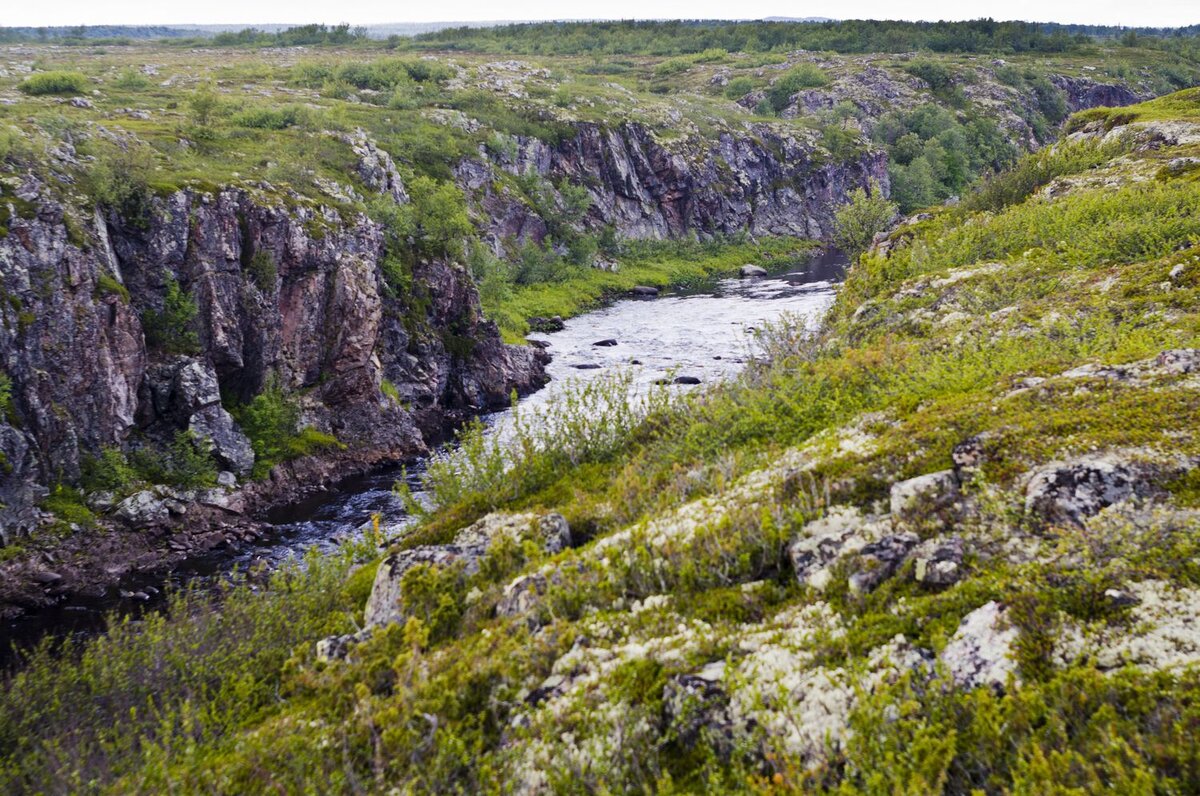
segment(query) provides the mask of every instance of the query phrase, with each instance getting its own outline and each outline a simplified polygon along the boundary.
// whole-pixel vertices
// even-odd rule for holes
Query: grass
[[[972,557],[961,584],[937,592],[900,573],[871,595],[851,594],[841,573],[823,596],[794,583],[783,547],[833,503],[879,510],[896,480],[950,467],[950,449],[968,436],[986,434],[991,454],[968,492],[979,500],[979,517],[955,530],[1029,542],[1019,476],[1053,458],[1129,446],[1196,458],[1200,397],[1184,376],[1157,376],[1151,385],[1062,375],[1083,363],[1117,364],[1147,359],[1167,348],[1200,346],[1200,183],[1183,176],[1111,188],[1081,188],[1051,199],[1034,194],[1046,178],[1086,171],[1116,152],[1082,146],[1041,157],[981,189],[980,198],[905,231],[890,256],[867,255],[854,267],[823,330],[813,338],[787,326],[765,330],[761,342],[772,358],[727,384],[641,414],[601,384],[499,447],[468,431],[455,458],[429,468],[434,505],[404,543],[442,542],[492,508],[561,512],[581,546],[550,557],[527,543],[497,543],[476,571],[416,568],[405,582],[405,623],[380,630],[345,663],[318,664],[311,643],[324,634],[350,631],[372,575],[350,554],[281,573],[265,588],[237,585],[216,610],[196,595],[178,595],[168,611],[57,655],[45,648],[0,693],[0,789],[112,792],[506,792],[534,769],[562,791],[755,792],[1021,792],[1058,789],[1191,792],[1199,785],[1193,742],[1200,696],[1195,670],[1099,672],[1087,659],[1051,667],[1045,650],[1074,623],[1126,634],[1128,614],[1102,605],[1103,589],[1153,577],[1182,589],[1200,586],[1194,530],[1168,517],[1032,537],[1060,554],[1010,563],[1003,554]],[[867,672],[872,652],[896,636],[937,653],[966,614],[989,599],[1005,599],[1014,611],[1022,685],[998,692],[944,688],[942,681],[900,677],[854,696],[851,740],[814,762],[789,751],[766,726],[728,755],[704,734],[693,740],[663,712],[666,684],[717,660],[735,672],[767,638],[796,644],[801,671]],[[784,263],[809,251],[804,241],[625,248],[618,272],[585,271],[555,284],[515,287],[489,308],[512,339],[531,315],[570,315],[632,286],[706,279],[748,262]],[[299,425],[298,408],[270,387],[239,414],[262,464],[331,440]],[[220,128],[213,151],[187,163],[232,165],[312,141],[307,131]],[[363,119],[433,162],[452,146],[418,149],[412,121],[384,123],[382,106],[354,107],[316,97],[350,123]],[[514,575],[547,576],[534,617],[497,617],[494,609]],[[587,686],[562,699],[534,704],[557,663],[558,672],[587,671]],[[803,717],[762,683],[756,703],[797,724]],[[742,491],[740,478],[789,463],[804,467]],[[1181,476],[1165,487],[1182,504],[1195,500],[1195,478]],[[821,623],[773,626],[791,611],[819,609]],[[682,507],[697,519],[684,534],[663,520]],[[695,61],[679,76],[703,80],[706,66]],[[472,135],[445,132],[455,147]]]

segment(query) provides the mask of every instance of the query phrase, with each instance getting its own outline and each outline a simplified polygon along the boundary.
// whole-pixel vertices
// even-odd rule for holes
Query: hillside
[[[502,27],[368,43],[344,26],[228,34],[211,42],[19,43],[0,47],[0,618],[37,621],[97,604],[118,609],[100,636],[47,640],[20,655],[0,694],[0,792],[930,792],[1028,792],[1041,782],[1081,790],[1192,792],[1200,781],[1189,739],[1195,728],[1199,419],[1200,61],[1188,38],[1096,42],[1056,28],[984,21],[952,25],[621,23]],[[691,392],[653,387],[639,405],[617,373],[502,435],[471,421],[541,387],[548,377],[545,331],[619,296],[795,267],[863,212],[863,248],[816,333],[799,320],[763,327],[742,376]],[[394,469],[414,524],[346,521],[326,550],[275,570],[253,553],[280,528],[276,518],[354,476]],[[832,50],[792,49],[810,36]]]
[[[912,217],[855,264],[827,320],[814,338],[784,327],[764,332],[765,360],[732,383],[661,408],[614,440],[608,414],[575,423],[573,437],[535,436],[520,454],[466,439],[458,460],[430,470],[431,513],[379,562],[365,549],[276,576],[271,589],[232,591],[217,611],[200,598],[178,598],[171,618],[116,629],[73,663],[43,653],[10,683],[0,707],[5,779],[16,789],[70,790],[77,781],[107,792],[631,792],[1193,792],[1200,784],[1192,739],[1198,728],[1196,531],[1200,526],[1200,314],[1200,92],[1189,90],[1126,108],[1087,110],[1067,122],[1068,137],[964,194],[961,202]],[[638,114],[664,148],[673,108],[683,135],[784,134],[822,151],[799,123],[744,118],[735,103],[706,94],[714,66],[681,69],[692,92],[637,96]],[[571,174],[571,145],[614,89],[598,85],[594,100],[566,102],[565,135],[482,148],[466,162],[503,176],[505,163],[533,150],[540,174]],[[624,237],[657,237],[712,224],[698,215],[628,214],[603,180],[586,184],[593,201],[572,228],[580,236],[612,223]],[[422,163],[418,138],[367,126],[369,106],[337,106],[407,164]],[[820,58],[836,92],[875,68],[867,62]],[[483,62],[473,68],[521,101],[539,92]],[[740,216],[735,203],[721,205],[740,224],[771,223],[804,207],[790,199],[777,216]],[[475,217],[479,238],[504,253],[493,211]],[[865,168],[875,147],[865,143],[840,169]],[[467,198],[472,209],[488,206],[487,180]],[[138,135],[168,135],[153,114]],[[213,149],[204,169],[227,161]],[[238,147],[263,146],[252,133]]]

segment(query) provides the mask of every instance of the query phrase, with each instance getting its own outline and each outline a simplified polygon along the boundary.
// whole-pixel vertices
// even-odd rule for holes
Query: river
[[[573,386],[623,370],[630,372],[634,389],[644,389],[657,382],[688,376],[699,384],[672,384],[669,389],[685,392],[734,375],[753,354],[753,332],[786,316],[798,316],[814,327],[831,304],[847,263],[839,252],[822,252],[808,259],[793,262],[763,277],[721,279],[684,289],[668,290],[658,297],[624,299],[568,320],[561,332],[529,335],[546,346],[552,357],[547,386],[521,400],[522,419],[527,423]],[[234,551],[220,550],[189,560],[167,575],[149,575],[127,579],[119,592],[99,599],[75,600],[20,617],[0,628],[0,669],[12,664],[12,644],[23,646],[47,635],[102,632],[107,613],[136,614],[162,606],[165,592],[185,585],[212,586],[254,566],[273,568],[312,549],[332,550],[379,514],[381,525],[394,531],[407,523],[404,503],[392,488],[405,471],[412,491],[419,500],[423,460],[404,467],[386,468],[342,481],[333,488],[268,513],[266,519],[274,529],[260,544]],[[502,433],[511,409],[486,416],[489,433]]]

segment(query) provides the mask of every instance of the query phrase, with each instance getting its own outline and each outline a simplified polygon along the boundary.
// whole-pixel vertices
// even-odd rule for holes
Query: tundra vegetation
[[[0,691],[0,788],[7,792],[820,793],[1194,792],[1200,785],[1194,737],[1199,725],[1200,429],[1200,93],[1189,89],[1128,108],[1088,110],[1066,121],[1073,138],[1027,155],[990,149],[982,115],[954,111],[984,67],[945,52],[997,52],[1020,62],[1029,130],[1061,112],[1037,91],[1038,74],[1077,70],[1102,51],[1150,82],[1194,79],[1159,67],[1194,69],[1184,43],[1099,43],[1029,27],[894,27],[931,50],[917,61],[820,56],[822,82],[877,67],[917,79],[922,107],[890,112],[869,134],[846,116],[768,117],[814,134],[854,125],[856,147],[887,146],[904,210],[926,209],[868,248],[894,210],[879,187],[857,192],[836,225],[857,257],[830,313],[815,335],[787,323],[761,332],[762,359],[732,381],[682,399],[631,407],[619,379],[567,398],[550,419],[497,446],[469,425],[452,458],[427,474],[433,503],[384,561],[368,542],[214,595],[181,591],[164,613],[114,625],[103,638],[32,650]],[[533,313],[571,314],[637,282],[665,283],[730,271],[750,258],[788,257],[807,245],[795,240],[623,241],[578,224],[581,200],[513,174],[509,188],[550,210],[550,245],[497,253],[471,232],[478,221],[449,168],[468,152],[511,146],[511,136],[557,136],[562,118],[616,118],[632,104],[668,137],[672,109],[711,129],[768,109],[735,104],[726,87],[769,93],[763,46],[712,37],[702,28],[613,24],[592,38],[618,48],[602,78],[574,25],[433,34],[403,47],[450,48],[433,59],[378,54],[346,32],[348,51],[258,52],[259,34],[230,39],[251,55],[154,50],[165,65],[148,89],[122,77],[136,54],[55,53],[103,91],[79,116],[37,97],[0,107],[0,118],[29,147],[71,142],[97,165],[114,156],[80,128],[118,126],[116,109],[139,102],[176,108],[118,124],[141,140],[152,160],[132,194],[198,184],[246,184],[286,202],[347,175],[347,151],[322,131],[365,129],[402,163],[413,201],[401,211],[325,194],[321,201],[375,214],[398,250],[389,279],[399,292],[420,249],[463,261],[479,280],[486,310],[515,339]],[[318,639],[358,632],[378,573],[516,515],[530,532],[493,534],[478,558],[429,559],[398,575],[394,619],[357,636],[344,656],[317,655]],[[306,438],[290,398],[269,384],[236,413],[264,462],[337,442]],[[524,52],[545,45],[549,76],[514,104],[454,82],[491,61],[473,48]],[[158,344],[187,347],[192,314],[185,295],[167,290]],[[91,521],[72,486],[49,497],[66,523]],[[781,52],[772,74],[819,86],[816,72]],[[95,478],[135,479],[145,468],[109,453]],[[569,526],[570,545],[547,546],[536,529],[549,518]],[[788,35],[825,36],[876,36],[848,22]],[[602,253],[620,268],[594,269],[580,251]],[[977,35],[969,44],[938,44],[942,32]],[[438,121],[459,110],[480,126]],[[179,478],[207,479],[183,458]],[[960,203],[924,208],[955,193]]]

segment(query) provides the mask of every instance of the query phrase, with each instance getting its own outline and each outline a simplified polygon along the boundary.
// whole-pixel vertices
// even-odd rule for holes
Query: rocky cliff
[[[77,484],[84,464],[107,448],[159,450],[185,429],[212,450],[228,493],[222,507],[250,510],[382,461],[397,461],[425,451],[427,442],[471,414],[508,403],[510,392],[534,390],[543,381],[541,351],[502,344],[494,325],[482,318],[475,289],[463,268],[442,260],[416,260],[394,285],[382,271],[385,244],[380,226],[364,216],[297,201],[285,203],[243,189],[208,192],[181,190],[154,198],[145,212],[131,218],[117,214],[81,219],[37,179],[27,178],[7,200],[11,217],[0,247],[0,351],[9,394],[0,431],[0,531],[6,544],[55,520],[36,506],[55,483]],[[314,461],[278,467],[266,481],[235,490],[233,477],[245,484],[256,459],[250,443],[228,410],[258,394],[270,382],[297,401],[302,425],[332,436],[340,443]],[[113,520],[136,528],[205,525],[204,511],[183,516],[192,496],[153,499],[143,495],[138,504],[117,506]],[[182,296],[195,318],[171,318],[171,302]],[[101,495],[93,509],[109,509]]]
[[[497,246],[505,239],[542,241],[548,232],[546,222],[529,203],[497,181],[497,170],[513,176],[533,175],[556,185],[564,181],[585,187],[591,201],[583,224],[593,230],[610,227],[623,238],[662,239],[692,235],[703,238],[745,231],[753,235],[785,235],[822,239],[831,235],[834,209],[844,203],[849,192],[876,181],[887,191],[888,181],[885,153],[866,149],[858,158],[835,163],[804,130],[763,123],[746,125],[743,131],[722,130],[713,140],[694,135],[667,142],[636,121],[607,126],[583,121],[572,126],[574,133],[555,143],[523,136],[513,137],[508,147],[496,152],[482,147],[480,158],[462,161],[456,172],[459,183],[475,200],[489,239]]]

